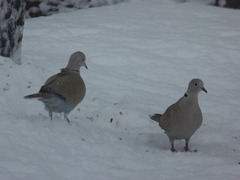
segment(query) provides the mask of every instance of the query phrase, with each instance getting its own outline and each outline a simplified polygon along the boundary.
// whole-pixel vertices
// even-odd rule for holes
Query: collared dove
[[[153,120],[158,122],[160,127],[164,130],[167,135],[168,136],[171,143],[171,151],[176,153],[176,149],[174,147],[174,140],[177,140],[184,139],[186,143],[184,149],[186,151],[190,151],[188,144],[190,140],[191,137],[201,125],[202,123],[202,113],[198,103],[198,95],[200,91],[203,91],[207,93],[207,91],[204,87],[203,81],[200,79],[192,79],[189,84],[187,91],[176,103],[167,108],[167,110],[162,114],[155,114],[149,117]]]
[[[87,69],[86,61],[85,55],[79,51],[72,54],[66,67],[66,68],[61,69],[61,72],[50,77],[40,89],[38,93],[25,96],[26,99],[36,98],[44,103],[46,109],[49,113],[50,118],[52,119],[52,113],[55,112],[60,113],[64,112],[64,118],[68,123],[70,122],[67,116],[82,100],[84,97],[86,92],[86,88],[83,80],[80,75],[79,71],[81,66],[83,66]]]

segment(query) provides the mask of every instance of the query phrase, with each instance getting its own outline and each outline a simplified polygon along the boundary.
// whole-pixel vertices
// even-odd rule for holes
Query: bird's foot
[[[188,148],[190,147],[185,146],[183,151],[181,152],[193,152]]]
[[[69,123],[67,124],[70,124],[70,120],[68,118],[64,119]]]
[[[176,152],[178,151],[174,148],[169,149],[172,151],[170,152]]]
[[[197,149],[193,150],[193,151],[189,149],[189,148],[185,146],[183,151],[181,152],[198,152],[198,150]]]
[[[64,114],[64,121],[65,119],[68,123],[69,125],[70,123],[70,121],[65,113]]]

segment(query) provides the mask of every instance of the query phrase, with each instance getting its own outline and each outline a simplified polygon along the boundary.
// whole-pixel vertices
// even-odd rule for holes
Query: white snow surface
[[[200,180],[204,179],[219,180],[237,180],[240,176],[240,34],[240,11],[236,10],[214,7],[201,2],[191,2],[182,3],[166,0],[134,0],[130,2],[112,6],[82,10],[26,20],[22,50],[22,65],[16,65],[7,58],[0,57],[0,102],[1,106],[0,117],[0,180],[147,180],[184,180],[189,179]],[[51,122],[41,102],[36,100],[25,100],[23,96],[37,92],[48,77],[56,73],[67,64],[69,56],[74,52],[79,50],[86,53],[88,70],[81,68],[81,74],[86,84],[87,92],[85,98],[68,116],[71,121],[69,126],[60,114],[56,114]],[[175,102],[185,93],[188,83],[193,78],[202,78],[209,93],[199,93],[199,101],[203,114],[203,124],[190,140],[190,148],[199,152],[181,152],[185,141],[176,141],[177,153],[171,153],[169,140],[157,123],[150,120],[148,114],[163,113],[169,105]]]

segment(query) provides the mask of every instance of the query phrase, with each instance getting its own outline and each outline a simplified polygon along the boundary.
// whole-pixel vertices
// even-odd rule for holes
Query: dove
[[[35,98],[43,102],[45,106],[45,108],[49,113],[49,117],[52,119],[53,112],[60,113],[64,113],[64,118],[68,123],[70,122],[67,116],[83,99],[85,95],[86,91],[85,83],[84,82],[80,75],[80,67],[83,66],[87,69],[86,60],[85,54],[79,51],[72,54],[66,67],[62,69],[60,73],[54,75],[47,79],[43,86],[40,89],[38,93],[25,96],[24,98],[29,99]]]
[[[189,142],[192,135],[198,130],[202,123],[203,118],[201,110],[198,101],[198,95],[200,91],[208,92],[204,87],[204,82],[200,79],[192,79],[189,83],[188,88],[184,96],[180,98],[177,102],[168,107],[163,114],[158,114],[150,115],[151,119],[159,123],[159,126],[164,130],[170,141],[171,145],[171,152],[177,152],[174,146],[174,141],[184,139],[185,143],[184,151],[191,151],[189,148]]]

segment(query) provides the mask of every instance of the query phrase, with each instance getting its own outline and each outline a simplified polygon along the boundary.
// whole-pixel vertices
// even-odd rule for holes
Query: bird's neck
[[[75,72],[79,72],[79,70],[77,69],[70,69],[70,70]]]
[[[79,71],[78,69],[66,68],[64,68],[70,71],[76,72],[80,72]]]
[[[60,72],[67,72],[71,71],[79,73],[79,70],[77,69],[64,68],[60,70],[62,71]]]
[[[198,103],[198,93],[193,93],[187,92],[184,94],[184,98],[188,100],[197,101]]]

